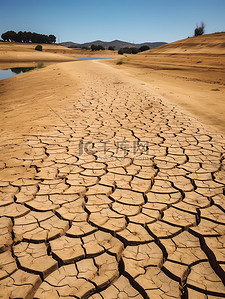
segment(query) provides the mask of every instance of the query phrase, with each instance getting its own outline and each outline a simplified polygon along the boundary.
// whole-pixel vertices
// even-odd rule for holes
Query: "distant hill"
[[[96,40],[96,41],[89,42],[81,44],[75,43],[70,41],[68,42],[63,42],[59,44],[66,47],[75,47],[80,48],[85,47],[89,47],[93,44],[98,45],[100,45],[106,48],[106,49],[111,46],[111,47],[115,47],[115,50],[119,50],[120,48],[129,47],[134,47],[139,48],[144,45],[146,45],[150,47],[150,49],[167,44],[166,42],[146,42],[138,44],[126,42],[124,41],[116,40],[109,42],[105,42],[100,40]]]

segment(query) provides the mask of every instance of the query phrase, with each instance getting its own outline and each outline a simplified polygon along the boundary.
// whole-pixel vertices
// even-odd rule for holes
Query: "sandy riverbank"
[[[2,134],[20,134],[27,133],[30,127],[34,127],[40,125],[38,124],[45,125],[52,123],[52,113],[48,106],[59,107],[61,102],[65,101],[66,98],[74,95],[78,88],[78,80],[71,80],[71,75],[63,70],[60,63],[58,64],[53,64],[41,69],[37,69],[28,72],[0,82],[1,96],[1,103],[0,107],[1,111],[1,116],[0,125]]]

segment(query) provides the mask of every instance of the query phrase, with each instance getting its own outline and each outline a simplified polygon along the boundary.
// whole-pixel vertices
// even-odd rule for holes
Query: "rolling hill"
[[[220,33],[206,34],[201,36],[193,37],[191,37],[181,40],[164,45],[161,46],[156,49],[144,52],[144,53],[138,55],[141,55],[162,53],[175,54],[210,54],[225,54],[225,31]]]
[[[111,46],[111,47],[115,47],[115,50],[119,50],[120,48],[129,47],[134,47],[139,48],[144,45],[146,45],[150,47],[150,49],[167,44],[168,43],[162,42],[146,42],[138,44],[126,42],[125,41],[115,40],[110,42],[100,41],[102,40],[98,40],[94,41],[81,44],[75,43],[70,41],[68,42],[63,42],[59,44],[66,47],[75,47],[80,48],[85,47],[89,47],[93,44],[98,45],[100,45],[106,48],[106,49]]]

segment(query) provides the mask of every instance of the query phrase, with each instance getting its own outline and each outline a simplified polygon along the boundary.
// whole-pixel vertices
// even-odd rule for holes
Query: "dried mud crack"
[[[49,112],[55,120],[51,125],[37,127],[19,138],[1,138],[0,155],[7,153],[9,158],[0,160],[0,298],[145,298],[225,298],[225,165],[224,160],[225,138],[205,128],[200,122],[163,99],[152,94],[148,87],[133,79],[122,78],[120,74],[98,63],[88,62],[79,74],[83,81],[82,88],[63,109],[57,111],[50,105]]]

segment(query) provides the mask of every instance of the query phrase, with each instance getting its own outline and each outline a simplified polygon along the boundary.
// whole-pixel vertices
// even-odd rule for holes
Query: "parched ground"
[[[225,138],[209,129],[179,107],[153,92],[147,83],[127,77],[117,70],[97,62],[71,62],[51,66],[9,79],[2,83],[0,154],[0,294],[0,298],[154,298],[211,298],[225,298],[225,292],[225,189],[224,156]]]

